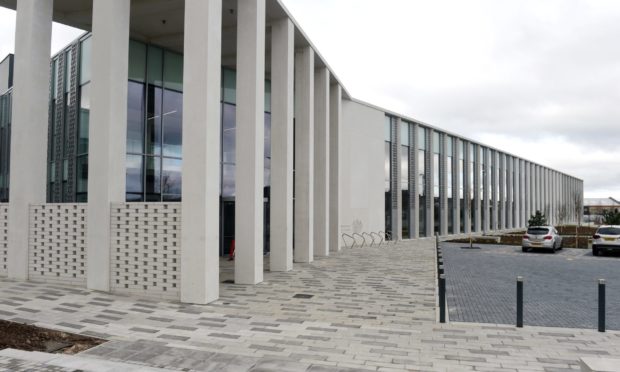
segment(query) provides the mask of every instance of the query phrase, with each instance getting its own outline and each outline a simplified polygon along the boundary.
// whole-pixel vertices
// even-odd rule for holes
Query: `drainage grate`
[[[292,297],[294,298],[309,299],[313,297],[314,297],[314,295],[306,294],[296,294]]]
[[[225,280],[221,283],[228,284],[233,284],[235,283],[234,280],[230,279],[229,280]]]

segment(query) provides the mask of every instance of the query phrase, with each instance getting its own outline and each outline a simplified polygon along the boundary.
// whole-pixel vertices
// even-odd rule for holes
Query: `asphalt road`
[[[521,252],[521,246],[476,245],[481,249],[462,249],[467,244],[457,243],[442,243],[447,282],[448,313],[450,321],[508,324],[516,324],[516,276],[524,276],[524,325],[596,329],[598,322],[598,279],[606,279],[606,317],[607,329],[620,330],[620,255],[593,257],[591,251],[580,249],[564,249],[553,254],[545,252]]]

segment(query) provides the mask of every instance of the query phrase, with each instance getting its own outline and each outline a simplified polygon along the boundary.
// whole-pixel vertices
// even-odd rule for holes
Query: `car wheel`
[[[594,256],[599,256],[599,249],[597,247],[593,247],[592,250],[593,257]]]
[[[528,252],[528,249],[526,247],[522,247],[522,252]]]

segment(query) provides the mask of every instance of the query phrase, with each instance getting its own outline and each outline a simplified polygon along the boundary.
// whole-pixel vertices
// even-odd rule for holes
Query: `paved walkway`
[[[620,333],[533,327],[518,329],[508,326],[472,324],[436,325],[434,243],[430,240],[389,246],[348,249],[310,264],[296,264],[294,271],[286,273],[266,273],[264,283],[253,287],[222,283],[220,300],[208,306],[197,306],[155,301],[43,284],[0,281],[0,318],[36,324],[45,327],[97,336],[113,340],[80,355],[161,368],[195,370],[290,370],[331,371],[352,368],[359,370],[396,370],[455,371],[465,370],[544,371],[578,369],[577,361],[580,356],[603,355],[620,355]]]
[[[524,276],[524,323],[528,325],[596,329],[598,312],[598,293],[597,282],[599,278],[605,278],[607,282],[607,329],[620,330],[620,313],[615,310],[620,309],[620,257],[593,257],[590,250],[578,249],[563,249],[554,254],[549,252],[533,252],[523,253],[520,246],[477,245],[482,249],[460,249],[464,244],[452,243],[442,243],[447,275],[447,295],[451,320],[472,322],[514,324],[515,320],[516,286],[516,276]]]

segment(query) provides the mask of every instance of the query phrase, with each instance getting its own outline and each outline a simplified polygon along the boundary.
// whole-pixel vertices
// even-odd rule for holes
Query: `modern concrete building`
[[[21,280],[47,281],[99,290],[161,297],[193,303],[207,303],[219,298],[219,259],[236,246],[235,283],[252,285],[262,281],[265,265],[272,271],[292,270],[294,262],[308,262],[342,248],[348,235],[385,234],[396,240],[486,232],[523,227],[534,210],[543,210],[555,223],[557,212],[582,196],[582,180],[433,126],[354,99],[279,0],[0,0],[0,5],[17,10],[15,64],[11,56],[1,65],[0,188],[0,275]],[[88,31],[49,61],[52,20]]]

